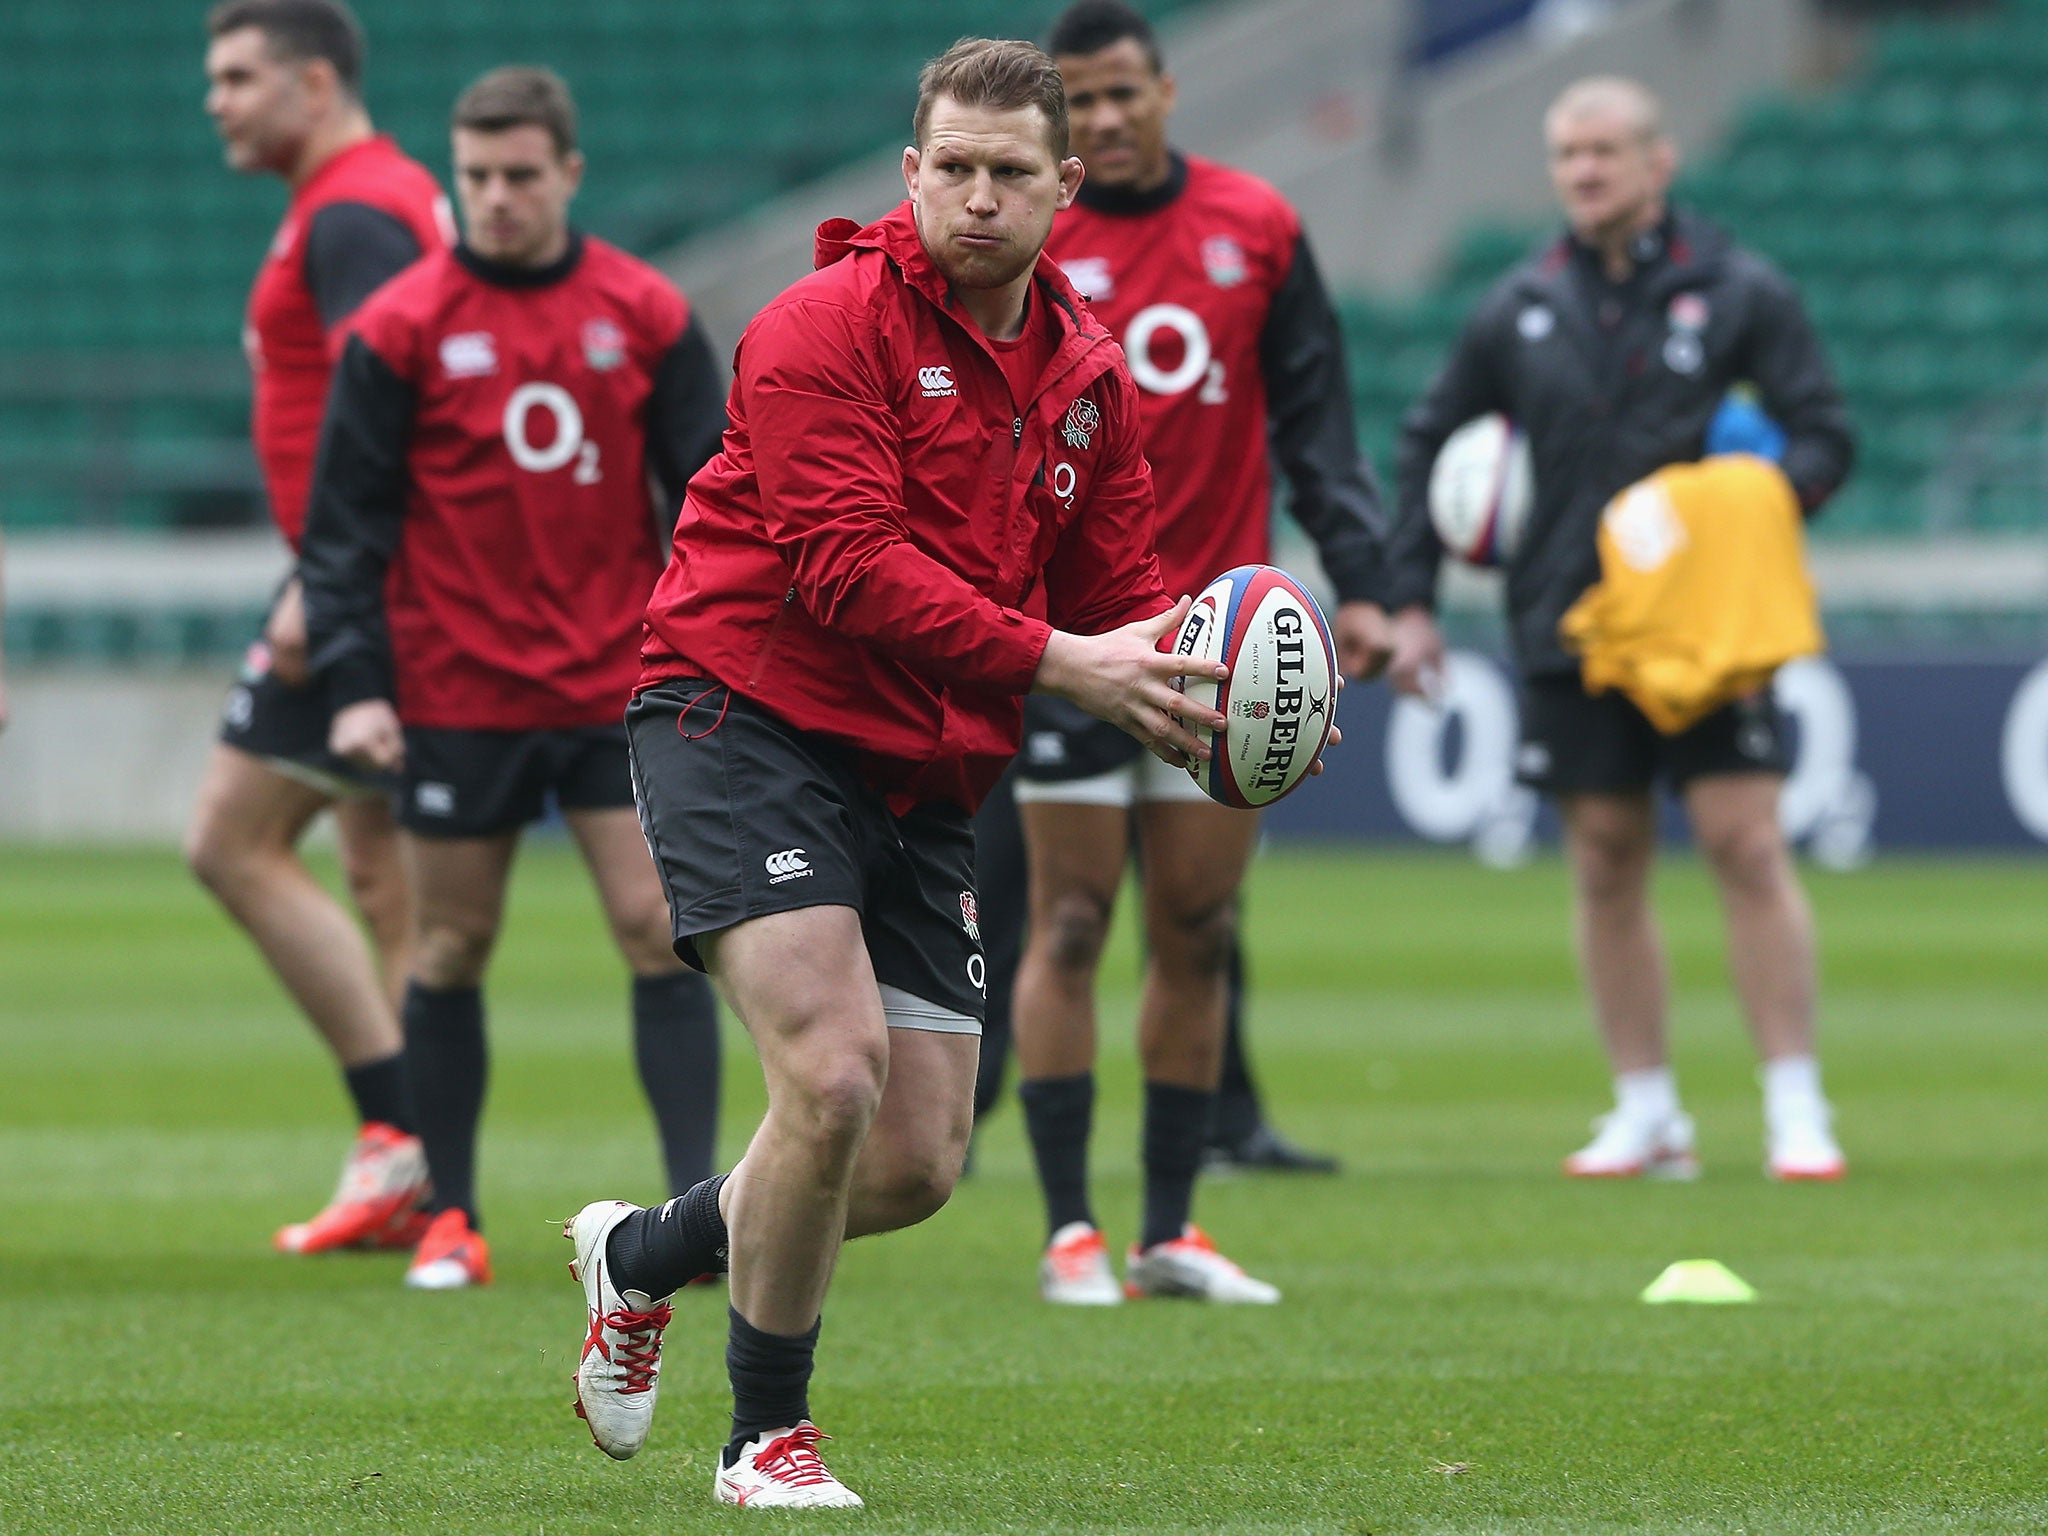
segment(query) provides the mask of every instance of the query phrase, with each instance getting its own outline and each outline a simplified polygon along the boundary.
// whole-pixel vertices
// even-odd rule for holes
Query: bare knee
[[[343,872],[351,901],[382,945],[403,941],[410,923],[411,896],[403,870],[394,849],[381,856],[348,850],[344,844]]]
[[[224,901],[232,899],[261,877],[264,864],[293,857],[291,845],[263,836],[260,830],[238,825],[224,807],[202,806],[187,829],[183,849],[186,865],[202,884]]]
[[[423,985],[436,989],[474,987],[481,983],[498,935],[495,925],[440,920],[422,925],[413,950],[412,975]]]
[[[1199,980],[1214,980],[1227,974],[1237,937],[1236,902],[1230,898],[1196,907],[1171,908],[1155,911],[1149,928],[1155,953],[1163,960],[1169,960],[1184,976]]]
[[[1575,880],[1581,899],[1592,905],[1627,904],[1643,897],[1655,846],[1652,830],[1630,818],[1589,814],[1573,816],[1570,827],[1570,847]]]
[[[1107,905],[1091,895],[1078,893],[1057,897],[1043,922],[1043,952],[1056,969],[1075,981],[1092,981],[1106,942],[1109,920]]]
[[[613,914],[612,933],[620,951],[635,976],[667,975],[683,968],[674,951],[670,914],[665,899],[653,903],[636,905],[632,910]]]
[[[1759,819],[1716,827],[1700,834],[1700,847],[1723,889],[1742,895],[1763,896],[1776,889],[1785,877],[1790,862],[1782,834],[1775,820]]]
[[[796,1108],[811,1139],[823,1145],[852,1149],[858,1147],[879,1108],[888,1070],[885,1041],[848,1043],[817,1060],[803,1062],[783,1087],[797,1099]]]
[[[965,1121],[951,1133],[940,1131],[911,1145],[896,1145],[883,1150],[870,1145],[863,1153],[862,1191],[859,1201],[861,1231],[848,1235],[864,1235],[868,1232],[894,1230],[927,1220],[945,1206],[958,1182],[963,1164],[971,1121]]]
[[[961,1160],[957,1152],[944,1156],[934,1155],[899,1162],[886,1169],[881,1188],[874,1192],[890,1211],[897,1227],[912,1225],[930,1218],[945,1206],[958,1181]]]

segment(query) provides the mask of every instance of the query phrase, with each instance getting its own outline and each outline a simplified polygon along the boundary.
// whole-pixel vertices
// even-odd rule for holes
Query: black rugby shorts
[[[487,731],[407,726],[398,819],[406,829],[427,838],[488,837],[519,829],[544,815],[550,794],[563,811],[629,808],[633,800],[624,725],[606,725],[553,730]]]
[[[1517,780],[1549,796],[1642,791],[1661,779],[1677,790],[1704,776],[1758,773],[1783,775],[1789,766],[1782,720],[1769,689],[1716,711],[1682,733],[1665,736],[1619,691],[1590,695],[1576,674],[1534,676],[1524,680],[1521,701],[1521,741],[1516,760]]]
[[[986,1017],[986,972],[974,878],[974,840],[970,817],[957,808],[932,803],[896,816],[837,744],[793,726],[716,682],[677,678],[651,687],[634,699],[626,715],[641,820],[671,907],[675,951],[687,964],[704,969],[694,940],[745,920],[814,906],[843,905],[858,911],[877,982],[979,1023]]]
[[[1044,695],[1025,696],[1022,744],[1016,763],[1017,778],[1032,784],[1054,784],[1094,778],[1129,765],[1145,753],[1146,748],[1127,732],[1092,715],[1065,699]]]
[[[260,637],[246,650],[243,666],[224,703],[219,739],[223,744],[266,761],[276,770],[335,797],[391,793],[397,777],[361,768],[327,750],[333,714],[325,690],[316,683],[301,687],[288,686],[274,674],[269,646]]]

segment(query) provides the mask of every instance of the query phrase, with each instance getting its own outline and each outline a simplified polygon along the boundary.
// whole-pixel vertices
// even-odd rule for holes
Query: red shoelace
[[[664,1302],[646,1312],[635,1312],[622,1309],[603,1315],[593,1326],[591,1342],[625,1373],[625,1384],[617,1389],[620,1395],[643,1393],[652,1388],[659,1361],[662,1329],[671,1321],[672,1307]],[[600,1332],[606,1327],[622,1336],[615,1355],[605,1349]]]
[[[831,1438],[809,1424],[804,1424],[768,1443],[753,1459],[755,1468],[762,1473],[790,1486],[808,1486],[834,1482],[833,1478],[817,1454],[816,1447],[820,1441]]]

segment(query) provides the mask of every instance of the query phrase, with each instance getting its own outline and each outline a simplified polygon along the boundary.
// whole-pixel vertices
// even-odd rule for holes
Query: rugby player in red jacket
[[[279,1230],[275,1243],[286,1252],[314,1252],[357,1245],[410,1245],[425,1171],[405,1088],[396,1006],[405,971],[411,907],[385,784],[327,752],[330,707],[324,690],[308,684],[301,587],[288,580],[227,701],[220,738],[207,766],[187,839],[187,862],[250,937],[338,1060],[360,1122],[334,1201],[311,1219]],[[292,196],[250,295],[244,340],[254,378],[253,438],[273,517],[296,551],[338,327],[375,288],[453,236],[446,202],[430,174],[374,130],[360,98],[363,40],[353,17],[337,0],[227,0],[208,17],[207,106],[235,170],[279,176]],[[302,864],[296,846],[313,819],[331,807],[349,890],[375,941],[376,961],[354,921]]]
[[[1023,1105],[1049,1217],[1040,1293],[1060,1304],[1117,1304],[1127,1293],[1266,1304],[1280,1293],[1223,1258],[1189,1220],[1195,1179],[1214,1117],[1237,935],[1237,898],[1260,818],[1212,803],[1186,775],[1172,773],[1056,700],[1032,700],[1015,780],[1029,871],[1029,929],[1016,987],[1014,1020]],[[1120,0],[1080,0],[1054,24],[1051,46],[1070,96],[1076,150],[1089,174],[1077,204],[1057,219],[1047,249],[1122,343],[1143,403],[1146,445],[1159,495],[1158,559],[1169,591],[1198,590],[1226,569],[1270,558],[1271,460],[1290,481],[1293,515],[1315,542],[1338,601],[1333,618],[1340,663],[1352,677],[1377,672],[1385,653],[1378,499],[1355,442],[1339,330],[1295,211],[1269,185],[1227,167],[1170,150],[1165,131],[1175,93],[1146,20]],[[1095,970],[1133,839],[1140,845],[1146,966],[1138,1033],[1144,1076],[1143,1219],[1120,1287],[1088,1196],[1087,1155],[1094,1099]]]
[[[674,955],[664,894],[635,819],[622,713],[637,675],[640,619],[661,568],[662,543],[689,476],[713,453],[725,421],[713,356],[683,297],[652,268],[569,227],[568,206],[581,177],[573,104],[561,80],[542,70],[508,67],[482,77],[454,107],[453,156],[465,243],[425,259],[365,305],[352,321],[327,412],[302,558],[314,662],[338,705],[330,745],[343,758],[403,774],[399,812],[420,913],[403,1013],[410,1080],[431,1180],[433,1217],[406,1278],[416,1288],[453,1288],[489,1280],[474,1191],[475,1142],[486,1078],[482,984],[521,830],[554,798],[593,876],[614,936],[631,969],[636,1055],[663,1137],[672,1189],[688,1188],[710,1174],[718,1076],[716,1018],[707,983]],[[649,472],[662,488],[661,516],[648,499]]]
[[[965,40],[926,67],[904,170],[910,203],[862,230],[842,219],[820,229],[817,270],[768,305],[741,341],[723,452],[692,482],[668,567],[649,610],[643,685],[628,714],[642,815],[673,902],[677,950],[715,976],[752,1036],[767,1078],[768,1113],[736,1170],[650,1212],[614,1200],[590,1204],[568,1225],[589,1310],[578,1401],[601,1448],[621,1459],[641,1448],[652,1416],[668,1294],[695,1275],[730,1266],[732,1435],[713,1478],[716,1499],[759,1508],[857,1505],[821,1461],[807,1397],[822,1305],[841,1240],[921,1222],[948,1199],[966,1150],[984,996],[970,815],[1018,745],[1023,693],[1052,691],[1121,726],[1171,761],[1206,752],[1188,726],[1223,722],[1170,687],[1173,678],[1222,670],[1156,649],[1186,611],[1159,584],[1137,396],[1118,350],[1040,249],[1083,174],[1067,151],[1065,100],[1052,61],[1027,43]]]

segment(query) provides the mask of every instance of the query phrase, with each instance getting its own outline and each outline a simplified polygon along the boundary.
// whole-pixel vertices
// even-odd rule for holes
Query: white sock
[[[1680,1111],[1674,1072],[1668,1064],[1660,1067],[1619,1074],[1614,1079],[1615,1096],[1618,1113],[1630,1120],[1657,1122],[1668,1120]]]
[[[1783,1116],[1802,1116],[1825,1113],[1827,1105],[1821,1088],[1818,1060],[1811,1056],[1787,1056],[1766,1061],[1760,1071],[1767,1119],[1775,1120]]]

